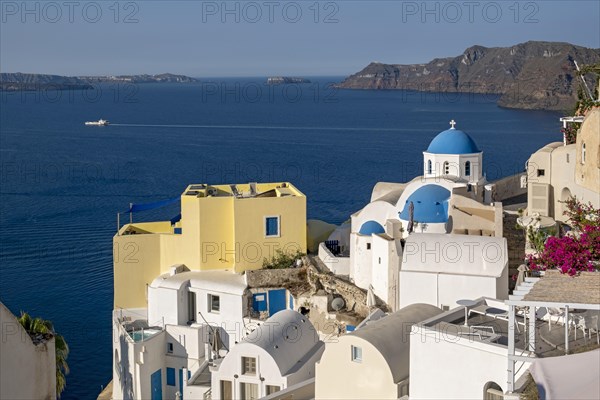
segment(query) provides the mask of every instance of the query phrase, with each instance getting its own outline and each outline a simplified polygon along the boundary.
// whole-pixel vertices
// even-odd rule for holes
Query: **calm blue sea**
[[[111,378],[112,238],[116,229],[116,213],[127,208],[130,202],[148,202],[177,196],[188,183],[222,183],[290,180],[308,196],[308,217],[340,224],[369,200],[372,186],[379,181],[403,182],[421,173],[422,153],[437,133],[448,128],[451,119],[472,136],[483,151],[489,181],[521,171],[528,156],[547,142],[562,140],[557,113],[508,110],[496,107],[496,96],[427,94],[395,91],[334,91],[327,86],[339,78],[317,78],[310,85],[266,87],[264,78],[211,80],[198,84],[103,85],[89,92],[67,92],[0,93],[0,151],[1,161],[0,224],[0,299],[16,314],[21,310],[52,320],[71,346],[70,368],[64,399],[92,399]],[[107,118],[115,125],[107,127],[85,127],[83,121]],[[176,207],[159,214],[141,215],[140,220],[177,215]]]

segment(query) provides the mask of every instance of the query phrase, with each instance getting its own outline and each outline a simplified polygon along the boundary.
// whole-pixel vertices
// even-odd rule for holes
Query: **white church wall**
[[[351,232],[359,232],[363,224],[369,221],[374,221],[379,223],[383,228],[387,219],[393,219],[398,217],[398,209],[393,205],[384,201],[376,201],[366,205],[361,211],[352,215],[351,222]]]
[[[362,235],[355,233],[351,233],[351,245],[350,268],[350,277],[359,288],[367,289],[371,282],[372,258],[372,237]]]

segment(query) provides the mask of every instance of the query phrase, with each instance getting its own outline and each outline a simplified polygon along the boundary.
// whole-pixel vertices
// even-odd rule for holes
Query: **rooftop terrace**
[[[252,198],[284,197],[289,196],[304,197],[303,193],[290,183],[285,182],[281,183],[259,183],[237,184],[212,185],[204,184],[192,184],[187,187],[183,194],[185,196],[206,197],[233,197],[241,199]]]
[[[459,307],[425,321],[420,325],[427,330],[436,332],[442,340],[447,339],[461,344],[478,343],[500,346],[507,348],[509,339],[508,306],[497,300],[486,298],[481,298],[473,301],[472,306]],[[564,355],[566,351],[564,321],[560,322],[554,317],[551,323],[547,319],[547,309],[540,309],[537,314],[537,322],[535,326],[535,349],[529,349],[530,335],[528,331],[529,327],[529,321],[524,312],[519,312],[515,318],[515,350],[524,355],[528,353],[532,356],[543,358]],[[590,340],[579,330],[576,337],[575,329],[571,328],[568,332],[569,349],[571,350],[594,343],[595,339]],[[468,317],[465,323],[465,309]]]

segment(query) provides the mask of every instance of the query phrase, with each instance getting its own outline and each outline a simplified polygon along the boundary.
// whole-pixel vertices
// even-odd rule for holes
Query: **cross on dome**
[[[455,125],[457,124],[455,120],[453,119],[450,121],[451,129],[455,129]]]

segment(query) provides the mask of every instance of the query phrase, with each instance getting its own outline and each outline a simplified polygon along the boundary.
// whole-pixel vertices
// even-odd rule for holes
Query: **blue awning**
[[[181,213],[179,213],[179,214],[172,218],[170,221],[171,224],[174,224],[180,221],[181,219]]]

